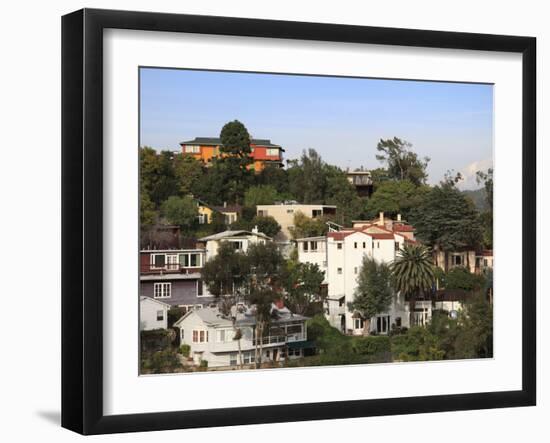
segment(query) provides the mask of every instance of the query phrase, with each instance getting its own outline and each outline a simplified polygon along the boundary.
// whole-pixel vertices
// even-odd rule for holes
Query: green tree
[[[369,335],[370,327],[370,319],[377,314],[387,311],[391,303],[393,296],[393,291],[391,287],[391,272],[389,266],[384,263],[378,263],[375,259],[364,256],[360,272],[357,278],[357,287],[355,291],[353,302],[349,303],[350,310],[356,311],[361,314],[364,321],[364,335]]]
[[[293,227],[289,228],[289,230],[293,239],[309,237],[321,236],[325,235],[328,230],[328,227],[325,219],[321,218],[311,218],[307,216],[301,212],[296,212],[294,218]]]
[[[297,199],[289,193],[289,182],[287,170],[275,164],[267,164],[263,170],[260,173],[256,174],[256,183],[259,185],[268,185],[274,187],[281,199]]]
[[[275,244],[270,242],[264,244],[260,243],[252,244],[247,251],[247,262],[249,266],[246,297],[249,303],[254,306],[255,317],[256,321],[254,332],[255,336],[255,360],[257,369],[261,366],[263,350],[263,339],[265,332],[269,330],[273,314],[272,305],[281,295],[284,279],[284,271],[285,262],[283,257]]]
[[[220,148],[222,156],[214,158],[203,183],[199,190],[199,196],[212,204],[220,204],[224,202],[242,204],[245,192],[254,180],[254,174],[249,168],[251,161],[250,136],[245,126],[240,122],[236,120],[226,124],[222,129],[220,135],[222,145]]]
[[[143,232],[149,229],[155,222],[157,215],[153,202],[152,202],[148,193],[143,184],[144,183],[140,183],[140,231]]]
[[[162,151],[158,153],[153,149],[149,147],[144,147],[140,149],[140,183],[157,209],[168,197],[178,194],[178,188],[173,166],[173,153],[169,151]]]
[[[413,208],[421,202],[424,195],[429,191],[429,187],[424,185],[418,186],[414,185],[410,180],[395,181],[385,181],[379,184],[376,190],[367,202],[366,209],[368,218],[374,218],[381,212],[393,217],[400,214],[408,218]]]
[[[466,291],[479,291],[484,288],[486,280],[484,276],[471,273],[467,267],[454,267],[446,273],[445,280],[445,288],[450,290],[455,289],[460,289]]]
[[[255,216],[251,222],[251,227],[257,227],[259,231],[265,234],[270,237],[274,237],[281,231],[281,227],[278,223],[273,217],[269,216]]]
[[[483,184],[485,191],[485,196],[488,209],[481,214],[481,222],[484,230],[483,237],[483,243],[486,248],[492,249],[493,245],[493,169],[489,168],[487,172],[481,171],[477,171],[476,178],[478,184]]]
[[[484,294],[478,293],[469,299],[466,303],[459,317],[461,325],[461,333],[457,335],[454,348],[455,358],[491,358],[493,355],[493,311],[492,306],[487,300]]]
[[[231,319],[234,332],[234,340],[236,340],[238,345],[238,356],[241,369],[243,365],[241,346],[242,331],[237,327],[236,318],[232,313],[232,308],[239,299],[244,288],[250,269],[247,258],[244,254],[235,250],[231,244],[226,242],[221,244],[219,248],[216,256],[206,262],[201,271],[201,275],[203,282],[207,285],[209,292],[217,298],[219,307],[222,314]]]
[[[409,180],[416,185],[425,184],[427,177],[427,166],[430,160],[428,157],[420,158],[411,150],[412,144],[395,136],[393,139],[380,140],[377,146],[377,150],[381,153],[376,155],[377,160],[386,163],[389,176],[396,180]]]
[[[241,158],[245,158],[249,164],[250,160],[249,156],[251,152],[250,143],[250,136],[247,129],[244,124],[237,120],[235,120],[225,124],[222,129],[220,135],[222,146],[220,147],[220,151],[231,156],[235,156]]]
[[[259,205],[267,205],[274,204],[276,200],[280,200],[279,196],[276,190],[273,186],[269,185],[260,185],[256,186],[253,186],[247,189],[244,195],[244,205],[249,207],[253,207]]]
[[[321,272],[317,264],[305,263],[290,260],[287,261],[285,285],[286,296],[285,297],[285,303],[289,308],[293,312],[301,315],[312,316],[323,312],[323,303],[325,298],[320,289],[322,283],[324,279],[324,272]]]
[[[409,323],[411,327],[414,323],[414,311],[417,299],[420,294],[431,290],[435,282],[434,269],[429,251],[425,246],[413,244],[405,244],[403,248],[399,251],[395,260],[391,263],[390,267],[392,275],[393,285],[395,290],[402,293],[409,302]]]
[[[424,197],[415,209],[411,211],[410,220],[415,227],[418,238],[437,251],[443,251],[445,255],[445,270],[447,270],[449,252],[464,249],[477,249],[482,242],[482,227],[477,210],[471,200],[462,193],[454,186],[444,184],[432,188]]]
[[[325,194],[326,184],[326,180],[323,160],[317,152],[313,149],[304,150],[299,160],[289,161],[288,176],[290,193],[295,196],[300,203],[308,204],[313,203],[323,203]]]
[[[169,223],[180,226],[180,227],[189,229],[195,224],[198,214],[197,206],[194,200],[190,196],[183,197],[171,196],[162,204],[161,211],[163,215],[168,221]]]
[[[353,185],[348,180],[345,172],[335,166],[325,164],[324,169],[326,184],[324,200],[324,204],[336,205],[338,210],[334,221],[342,225],[350,225],[353,220],[360,219],[365,209],[366,200],[359,197]]]
[[[174,174],[178,184],[179,193],[184,196],[188,194],[195,193],[198,183],[203,179],[203,167],[200,161],[188,155],[176,154],[174,157]]]

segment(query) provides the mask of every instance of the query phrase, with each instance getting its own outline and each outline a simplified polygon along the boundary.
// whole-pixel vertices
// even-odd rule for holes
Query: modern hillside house
[[[235,315],[235,327],[232,320],[229,316],[225,316],[216,308],[207,308],[188,312],[173,325],[180,329],[180,343],[190,345],[190,355],[197,366],[203,361],[208,361],[208,367],[236,367],[240,364],[238,351],[240,343],[244,368],[254,364],[256,348],[261,349],[263,362],[281,362],[287,359],[294,359],[303,356],[303,351],[314,345],[307,341],[306,317],[292,313],[285,307],[278,307],[273,304],[271,309],[272,317],[269,330],[264,333],[261,343],[257,343],[255,331],[256,327],[256,321],[254,307],[249,308],[242,306],[231,315]],[[235,328],[239,328],[243,337],[239,340],[235,340]]]
[[[356,190],[357,194],[362,197],[370,197],[374,191],[373,183],[370,171],[352,171],[354,172],[347,171],[346,176],[350,184],[352,184]]]
[[[210,306],[216,299],[209,293],[202,281],[200,272],[205,262],[205,249],[175,249],[173,250],[140,250],[140,296],[163,302],[172,306],[182,307],[187,310],[198,309]]]
[[[274,239],[276,242],[289,242],[292,237],[290,229],[294,227],[294,216],[298,213],[302,213],[308,217],[313,218],[336,214],[337,207],[332,205],[314,204],[300,204],[294,201],[289,201],[284,203],[269,205],[257,205],[257,216],[269,216],[274,218],[281,227],[281,230]]]
[[[252,163],[250,168],[257,172],[262,171],[267,165],[271,164],[279,167],[283,167],[283,155],[284,149],[279,145],[274,144],[268,139],[251,139],[251,153]],[[220,156],[221,139],[214,137],[196,137],[195,139],[181,142],[180,144],[183,154],[192,156],[196,159],[201,161],[208,167],[214,158]]]

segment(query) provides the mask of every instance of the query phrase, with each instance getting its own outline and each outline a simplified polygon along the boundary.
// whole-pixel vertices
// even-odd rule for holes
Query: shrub
[[[185,357],[189,357],[190,351],[190,346],[186,344],[182,344],[184,345],[181,345],[178,351],[181,355]]]
[[[387,353],[391,351],[391,344],[389,336],[369,336],[367,337],[360,337],[355,339],[352,347],[354,352],[361,355],[375,355]]]

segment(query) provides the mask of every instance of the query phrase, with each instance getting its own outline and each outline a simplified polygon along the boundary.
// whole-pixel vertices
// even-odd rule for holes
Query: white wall
[[[169,306],[164,303],[160,303],[150,298],[140,298],[140,330],[167,329],[167,316]],[[157,320],[157,312],[162,310],[162,320]]]
[[[166,12],[240,16],[426,29],[528,35],[538,36],[539,150],[550,119],[550,87],[542,85],[542,79],[550,77],[550,30],[545,2],[533,0],[517,1],[487,1],[469,0],[447,3],[435,0],[376,2],[356,2],[349,0],[336,2],[281,0],[273,2],[206,0],[199,2],[187,2],[131,0],[65,0],[48,2],[7,2],[3,9],[4,24],[0,27],[3,60],[0,83],[3,145],[0,178],[4,208],[17,208],[17,215],[1,217],[4,246],[11,254],[2,257],[3,269],[10,269],[3,294],[18,294],[23,280],[32,286],[33,309],[28,310],[27,323],[31,324],[48,317],[48,326],[39,331],[42,345],[29,348],[18,343],[32,343],[38,335],[35,327],[21,327],[20,316],[5,316],[0,325],[3,338],[12,337],[15,330],[21,341],[4,340],[3,354],[16,364],[2,365],[0,381],[2,416],[7,417],[0,431],[4,441],[89,441],[59,427],[60,393],[60,61],[60,15],[84,6],[120,9],[154,10]],[[244,432],[249,440],[279,443],[281,435],[324,442],[339,440],[342,434],[364,436],[367,428],[370,441],[440,442],[443,435],[447,443],[486,440],[508,442],[544,440],[549,435],[546,424],[550,411],[550,384],[544,376],[549,369],[550,324],[539,321],[539,360],[539,407],[355,419],[162,432],[96,437],[94,441],[162,442],[177,439],[234,442],[241,442]],[[48,250],[48,262],[33,268],[32,280],[28,278],[28,269],[8,264],[28,262],[26,251],[23,246]],[[549,179],[539,174],[539,187],[544,183],[546,198],[541,219],[549,219]],[[539,250],[550,248],[550,232],[540,232]],[[539,320],[550,308],[550,299],[539,297]],[[539,279],[539,295],[550,292],[550,284]],[[547,255],[538,272],[550,266]],[[546,170],[550,170],[549,154],[543,159]],[[27,235],[35,231],[39,222],[41,235]]]

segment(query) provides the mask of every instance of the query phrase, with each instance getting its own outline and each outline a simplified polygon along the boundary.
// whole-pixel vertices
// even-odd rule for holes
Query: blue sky
[[[160,149],[178,150],[179,142],[201,136],[217,136],[225,122],[237,119],[244,123],[254,138],[266,138],[284,147],[286,159],[298,158],[303,149],[315,148],[326,162],[351,169],[361,166],[371,169],[382,165],[375,159],[378,139],[397,136],[411,142],[416,153],[431,158],[428,170],[430,183],[437,183],[448,169],[462,172],[467,178],[461,186],[466,189],[476,188],[474,176],[476,170],[492,167],[493,89],[492,85],[307,76],[219,72],[142,68],[140,88],[141,100],[141,144]]]

